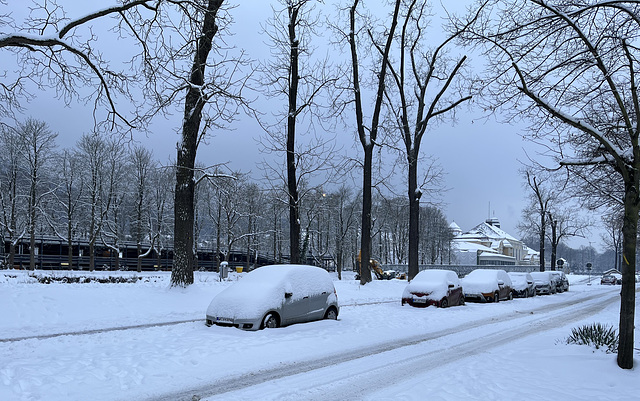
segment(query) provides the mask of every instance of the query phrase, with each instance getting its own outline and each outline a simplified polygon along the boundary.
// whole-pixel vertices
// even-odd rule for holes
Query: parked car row
[[[430,269],[422,271],[407,285],[402,296],[402,305],[407,304],[414,306],[425,306],[434,305],[440,307],[463,305],[466,301],[491,302],[498,302],[502,300],[510,300],[516,297],[529,297],[541,294],[553,294],[569,290],[569,283],[564,273],[559,271],[523,273],[517,272],[508,273],[500,269],[476,269],[460,280],[455,272],[447,270]]]
[[[262,267],[246,274],[243,278],[226,288],[213,298],[206,312],[206,325],[233,326],[245,330],[256,330],[324,319],[337,319],[340,310],[336,291],[331,277],[327,271],[318,267],[303,265],[273,265]],[[529,297],[537,294],[561,292],[568,289],[568,282],[562,272],[507,273],[498,269],[476,269],[461,279],[451,270],[430,269],[422,271],[404,288],[401,305],[446,307],[464,304],[466,299],[484,302],[497,302],[515,297]]]

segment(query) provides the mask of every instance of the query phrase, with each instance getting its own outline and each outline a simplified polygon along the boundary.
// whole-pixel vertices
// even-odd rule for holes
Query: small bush
[[[585,325],[577,328],[573,328],[571,334],[567,339],[567,344],[589,345],[593,346],[597,349],[603,349],[608,353],[613,353],[617,352],[618,344],[618,336],[615,329],[612,327],[598,323],[594,323],[590,325]]]

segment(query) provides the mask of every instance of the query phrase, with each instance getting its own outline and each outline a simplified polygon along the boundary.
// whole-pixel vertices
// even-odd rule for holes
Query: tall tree
[[[530,118],[531,134],[550,143],[549,150],[556,150],[556,161],[574,174],[575,179],[584,179],[591,189],[604,194],[608,202],[615,202],[624,207],[622,283],[617,362],[620,368],[629,369],[633,367],[635,300],[635,276],[638,220],[640,208],[640,103],[637,85],[640,60],[637,44],[640,39],[640,4],[636,1],[611,1],[589,0],[572,2],[560,0],[500,1],[487,0],[478,5],[487,9],[470,38],[485,43],[491,69],[500,75],[486,85],[498,101],[512,113]],[[615,182],[616,192],[601,185]]]
[[[522,219],[519,225],[520,231],[525,232],[537,235],[540,255],[539,260],[539,271],[545,271],[545,244],[548,225],[548,219],[551,206],[556,202],[557,198],[549,186],[550,178],[541,175],[537,176],[528,170],[524,170],[524,174],[526,178],[526,185],[530,191],[528,193],[528,205],[522,212]]]
[[[136,243],[138,259],[137,264],[137,272],[141,271],[142,257],[147,254],[153,248],[155,237],[150,237],[151,228],[149,215],[150,211],[149,209],[150,205],[149,198],[151,189],[150,180],[151,174],[154,167],[152,156],[152,152],[140,146],[138,146],[133,149],[130,162],[132,166],[132,172],[134,180],[133,203],[133,213],[132,229]],[[143,252],[143,242],[146,240],[151,242],[150,248]]]
[[[20,138],[18,151],[24,161],[26,179],[29,183],[27,199],[27,228],[29,236],[30,259],[29,263],[31,271],[35,269],[36,243],[36,227],[41,214],[42,197],[52,189],[51,185],[45,187],[45,178],[47,174],[47,168],[53,156],[53,151],[56,145],[55,141],[57,134],[52,132],[45,122],[32,119],[28,119],[15,128],[17,137]]]
[[[427,1],[412,0],[402,7],[402,27],[398,40],[398,60],[395,64],[389,57],[383,58],[389,66],[390,74],[395,85],[396,93],[391,95],[387,92],[389,107],[394,116],[395,124],[405,146],[405,154],[408,167],[407,182],[409,209],[408,280],[418,274],[420,201],[423,189],[418,186],[418,168],[422,140],[429,127],[438,119],[450,113],[462,103],[471,99],[471,95],[461,86],[455,87],[456,81],[460,79],[460,73],[467,56],[460,57],[457,61],[449,58],[445,54],[449,44],[465,31],[477,16],[464,27],[450,35],[433,50],[428,49],[425,42],[431,41],[424,29],[429,10]],[[384,57],[384,50],[377,46],[380,55]]]
[[[2,218],[0,222],[3,232],[3,238],[7,239],[9,243],[9,251],[8,260],[5,261],[5,266],[13,269],[17,242],[24,236],[26,231],[25,216],[19,211],[24,209],[24,189],[23,191],[24,181],[20,173],[23,160],[20,155],[19,148],[20,139],[16,131],[8,127],[3,127],[0,131],[0,163],[0,205],[2,208]]]
[[[330,75],[331,68],[329,60],[315,57],[311,43],[321,25],[315,7],[316,0],[281,0],[282,9],[274,10],[274,16],[268,23],[264,31],[270,40],[274,57],[263,66],[261,80],[267,96],[271,98],[283,97],[287,107],[275,115],[280,118],[273,124],[261,123],[268,136],[262,144],[266,152],[285,152],[285,157],[286,185],[289,213],[289,231],[290,263],[302,263],[306,257],[303,252],[301,204],[306,193],[302,188],[303,184],[311,181],[310,175],[317,179],[321,173],[330,174],[327,161],[332,153],[330,145],[315,132],[315,124],[321,125],[335,119],[332,115],[327,115],[322,103],[336,78]],[[281,168],[266,167],[271,178],[273,171]],[[313,187],[318,188],[322,184],[318,184]]]
[[[381,52],[381,60],[374,72],[377,77],[376,92],[370,125],[366,126],[362,97],[360,69],[360,63],[358,47],[358,35],[362,33],[356,24],[361,16],[358,12],[359,0],[354,0],[349,9],[349,28],[346,38],[349,44],[351,58],[352,88],[357,134],[364,153],[363,167],[362,206],[360,252],[360,282],[362,286],[371,281],[372,277],[369,262],[371,255],[371,224],[372,202],[372,176],[373,154],[377,139],[381,112],[384,99],[385,83],[388,67],[388,62],[394,37],[398,22],[401,0],[395,0],[394,9],[387,27],[382,35],[384,45],[379,45]],[[366,33],[372,38],[372,32],[369,28]]]
[[[174,204],[174,259],[171,280],[172,286],[186,286],[193,283],[194,258],[194,202],[195,192],[194,171],[197,148],[201,134],[200,129],[203,109],[210,96],[205,91],[205,71],[208,64],[207,60],[213,45],[213,39],[218,31],[217,14],[224,0],[209,0],[205,8],[195,8],[192,12],[203,17],[194,52],[192,68],[187,81],[184,115],[181,140],[178,145],[177,156],[176,181]]]

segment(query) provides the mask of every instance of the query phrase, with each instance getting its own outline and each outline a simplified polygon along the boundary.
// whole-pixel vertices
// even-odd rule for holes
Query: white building
[[[516,238],[501,229],[499,220],[494,217],[487,220],[468,231],[463,233],[459,226],[454,222],[449,226],[455,236],[453,243],[454,253],[459,264],[468,265],[525,265],[537,263],[539,253],[529,248]]]

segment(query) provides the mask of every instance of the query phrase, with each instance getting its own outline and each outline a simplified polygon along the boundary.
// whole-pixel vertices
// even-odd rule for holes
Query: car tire
[[[279,327],[279,322],[275,314],[273,313],[268,313],[264,318],[262,324],[262,329],[267,328],[275,328]]]
[[[337,312],[335,308],[332,307],[328,309],[325,314],[324,319],[335,320],[337,320]]]
[[[495,294],[494,292],[494,302],[496,302],[496,303],[500,301],[499,294],[497,291]]]
[[[440,303],[440,307],[443,308],[449,307],[448,306],[448,302],[447,298],[443,298]]]
[[[465,305],[465,300],[464,296],[461,295],[459,299],[459,306]]]
[[[510,290],[508,297],[508,300],[513,300],[513,294]]]

